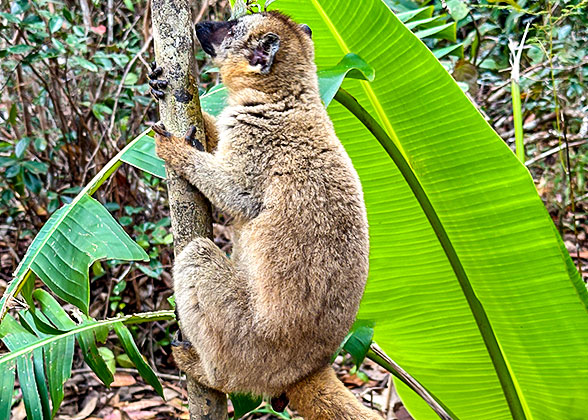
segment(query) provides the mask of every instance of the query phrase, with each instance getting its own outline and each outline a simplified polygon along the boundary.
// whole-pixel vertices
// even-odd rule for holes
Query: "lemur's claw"
[[[177,330],[171,342],[171,346],[176,347],[181,347],[185,349],[188,349],[193,346],[191,344],[189,341],[183,341],[183,336],[182,338],[181,330]]]
[[[165,126],[161,123],[160,123],[152,126],[153,131],[161,136],[166,138],[170,138],[171,137],[171,133],[166,130]]]
[[[273,410],[277,412],[283,412],[289,404],[289,400],[285,393],[282,393],[279,397],[275,397],[271,398],[271,405]]]
[[[200,151],[205,151],[205,150],[201,142],[195,138],[196,131],[196,127],[195,126],[191,126],[188,131],[185,137],[186,142],[193,147]]]

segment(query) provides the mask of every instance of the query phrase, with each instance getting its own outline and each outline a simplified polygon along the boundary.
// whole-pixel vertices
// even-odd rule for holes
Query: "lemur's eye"
[[[231,27],[227,33],[228,36],[233,37],[234,35],[234,29]]]

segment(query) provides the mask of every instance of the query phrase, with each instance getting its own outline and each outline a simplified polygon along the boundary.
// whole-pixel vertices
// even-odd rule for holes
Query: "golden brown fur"
[[[373,412],[361,406],[336,378],[329,364],[329,360],[348,331],[356,315],[368,272],[368,228],[360,182],[348,156],[337,138],[319,96],[311,39],[297,24],[281,14],[266,13],[241,17],[221,43],[209,46],[208,51],[215,54],[222,78],[229,91],[229,105],[217,120],[218,144],[214,153],[205,153],[188,146],[182,138],[157,136],[157,154],[207,196],[212,203],[234,219],[234,250],[230,259],[208,239],[196,238],[179,254],[174,267],[174,282],[177,307],[184,337],[192,346],[174,348],[174,356],[179,367],[203,383],[225,392],[242,392],[278,396],[285,391],[295,407],[309,420],[378,419]],[[206,116],[207,137],[214,142],[211,116]],[[213,29],[207,28],[207,33],[199,36],[203,45]]]

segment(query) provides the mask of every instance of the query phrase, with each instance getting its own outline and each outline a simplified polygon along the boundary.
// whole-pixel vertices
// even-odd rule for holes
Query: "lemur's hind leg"
[[[224,390],[230,381],[231,369],[228,368],[235,357],[230,354],[235,345],[235,339],[250,317],[246,314],[250,309],[248,292],[246,288],[246,282],[223,252],[208,238],[194,238],[178,256],[174,265],[174,287],[176,304],[183,335],[183,342],[173,348],[174,357],[179,368],[195,378],[204,376],[207,380],[201,381],[215,389]]]
[[[174,338],[171,343],[174,360],[179,369],[184,372],[190,377],[194,378],[199,383],[212,387],[198,354],[189,341],[179,341],[178,339]]]

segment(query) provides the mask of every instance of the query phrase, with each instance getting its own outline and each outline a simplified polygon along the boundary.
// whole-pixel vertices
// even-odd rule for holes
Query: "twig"
[[[564,146],[563,144],[558,146],[540,154],[540,155],[526,161],[524,165],[528,167],[541,160],[547,157],[555,154],[561,151]],[[588,143],[587,139],[574,142],[568,144],[568,147],[573,147],[584,144]]]
[[[570,147],[567,135],[567,121],[562,113],[561,117],[562,121],[563,135],[565,150],[566,165],[565,169],[568,177],[569,193],[569,198],[571,205],[571,214],[573,229],[575,240],[576,254],[578,262],[577,267],[581,278],[583,278],[582,267],[580,260],[580,245],[578,235],[575,213],[576,208],[575,203],[573,178],[571,169],[570,156],[569,151]]]
[[[82,11],[83,23],[84,23],[85,31],[86,35],[90,30],[91,26],[91,20],[90,11],[87,0],[80,0],[80,7]]]
[[[202,0],[202,5],[198,14],[194,20],[193,23],[194,25],[200,22],[209,6],[209,0]]]
[[[185,380],[185,376],[174,375],[157,372],[157,376],[162,379],[179,382]],[[118,372],[131,373],[140,376],[140,374],[137,369],[133,368],[123,368],[117,367],[116,370]],[[90,368],[86,367],[84,368],[72,369],[72,374],[77,374],[90,373],[94,371]]]
[[[147,40],[139,52],[133,56],[126,66],[119,85],[115,94],[115,101],[112,110],[111,118],[107,132],[109,138],[111,138],[116,116],[116,113],[121,93],[124,86],[124,81],[134,64],[138,57],[142,55],[150,46],[153,39],[152,34]]]
[[[113,15],[113,8],[114,10],[113,0],[108,0],[107,3],[107,45],[111,45],[113,41],[113,26],[114,22]]]

